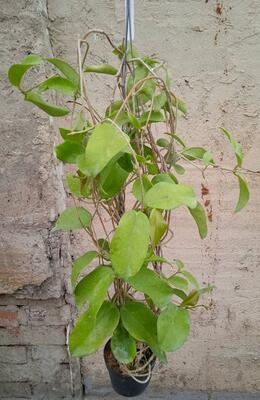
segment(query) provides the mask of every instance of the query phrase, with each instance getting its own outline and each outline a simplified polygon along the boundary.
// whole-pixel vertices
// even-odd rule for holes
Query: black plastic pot
[[[119,394],[123,396],[130,397],[137,396],[144,392],[144,391],[149,384],[151,376],[147,379],[149,374],[145,375],[147,376],[138,377],[138,381],[144,381],[144,383],[140,383],[136,381],[129,375],[124,375],[117,370],[113,368],[110,364],[108,360],[107,354],[112,354],[110,347],[110,341],[108,341],[105,346],[104,351],[104,355],[105,363],[109,373],[112,386],[115,391]],[[155,363],[155,359],[151,366],[152,370]]]

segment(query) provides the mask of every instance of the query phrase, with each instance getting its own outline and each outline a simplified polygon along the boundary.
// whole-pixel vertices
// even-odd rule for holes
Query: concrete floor
[[[251,394],[253,393],[218,392],[208,393],[204,392],[192,391],[187,390],[181,391],[180,390],[168,392],[163,393],[163,392],[151,387],[146,390],[141,396],[133,397],[131,399],[146,400],[260,400],[260,393]],[[118,395],[110,388],[102,388],[93,390],[85,396],[85,400],[121,400],[126,397]]]

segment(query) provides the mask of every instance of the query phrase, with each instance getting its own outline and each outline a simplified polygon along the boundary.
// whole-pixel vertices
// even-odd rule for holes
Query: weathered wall
[[[168,249],[169,255],[183,259],[189,268],[200,276],[203,283],[214,282],[217,288],[211,297],[212,307],[209,312],[199,311],[193,316],[193,327],[190,340],[181,350],[170,356],[168,366],[156,369],[152,384],[168,389],[177,388],[212,391],[260,392],[259,276],[260,254],[257,244],[260,227],[259,201],[260,195],[259,177],[248,176],[251,189],[251,200],[246,210],[235,216],[233,210],[238,193],[236,184],[230,175],[215,171],[207,177],[213,206],[213,220],[208,238],[201,243],[195,228],[186,214],[180,211],[176,212],[175,239]],[[161,2],[154,0],[136,2],[136,45],[141,52],[156,53],[168,62],[173,71],[173,82],[177,94],[185,99],[189,112],[188,118],[179,120],[179,132],[193,144],[203,144],[214,151],[218,160],[225,151],[223,164],[232,166],[234,162],[227,143],[217,129],[223,125],[234,133],[246,150],[245,164],[248,168],[260,170],[259,153],[260,138],[258,134],[260,109],[260,44],[259,40],[260,4],[258,0],[224,0],[221,14],[216,14],[216,0],[176,0]],[[62,274],[63,266],[59,254],[62,239],[49,239],[48,232],[50,221],[54,219],[64,200],[58,172],[52,159],[53,135],[44,116],[19,100],[19,95],[3,80],[4,100],[0,108],[4,157],[2,191],[4,208],[2,220],[5,232],[1,264],[6,256],[3,266],[4,289],[11,292],[18,288],[15,297],[2,297],[9,305],[12,300],[14,306],[9,306],[10,311],[29,315],[15,307],[22,305],[27,311],[32,305],[41,307],[41,300],[23,300],[24,304],[12,299],[49,297],[48,304],[43,302],[44,309],[50,306],[54,313],[65,305]],[[1,58],[3,73],[9,63],[20,58],[28,51],[51,53],[73,62],[76,55],[76,38],[90,28],[97,27],[112,33],[116,42],[121,39],[124,22],[124,1],[84,0],[48,0],[48,17],[44,1],[25,1],[17,2],[0,0],[2,15]],[[48,378],[43,356],[33,359],[33,347],[36,352],[44,346],[55,345],[61,350],[65,339],[60,343],[55,342],[57,331],[64,329],[65,323],[59,328],[53,326],[53,319],[45,324],[52,326],[53,333],[44,337],[40,346],[32,341],[31,318],[7,319],[14,329],[20,328],[20,336],[14,344],[26,344],[27,356],[18,355],[31,366],[40,358],[43,374]],[[96,386],[104,386],[109,384],[100,352],[84,361],[83,375]],[[97,57],[90,53],[91,59],[97,62],[106,57],[104,41],[96,38]],[[108,100],[100,81],[93,87],[95,100],[100,104]],[[191,175],[199,191],[201,178],[196,171],[191,170]],[[74,244],[74,254],[80,252],[85,243],[77,239]],[[62,356],[57,356],[53,365],[62,365]],[[5,371],[3,380],[10,383],[10,379]],[[24,335],[24,324],[30,335]]]
[[[0,397],[13,399],[17,397],[38,399],[71,398],[73,391],[79,396],[81,389],[81,380],[78,363],[74,361],[70,364],[67,353],[66,342],[66,329],[71,317],[71,306],[66,302],[64,274],[68,265],[68,237],[60,235],[50,236],[49,231],[51,224],[65,204],[65,195],[61,178],[61,170],[57,168],[53,153],[53,148],[56,135],[49,119],[37,110],[24,102],[18,91],[11,88],[6,75],[8,66],[31,52],[52,56],[52,51],[49,38],[46,1],[10,1],[0,0],[1,32],[0,36],[1,82],[1,104],[0,109],[1,131],[1,166],[0,201],[1,205],[0,252]],[[42,77],[47,73],[42,69]]]

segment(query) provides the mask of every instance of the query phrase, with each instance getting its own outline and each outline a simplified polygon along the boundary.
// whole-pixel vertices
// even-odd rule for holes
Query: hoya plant
[[[84,357],[96,351],[110,339],[110,352],[121,372],[135,376],[142,375],[156,358],[162,362],[166,362],[166,353],[178,350],[187,340],[190,329],[190,312],[200,306],[207,307],[200,303],[201,294],[212,290],[212,286],[202,287],[180,259],[166,259],[164,245],[169,244],[173,234],[175,220],[170,217],[182,207],[190,216],[190,225],[196,224],[200,238],[204,239],[207,234],[207,220],[211,218],[208,201],[200,202],[193,187],[184,183],[187,164],[195,165],[204,176],[210,168],[222,168],[215,160],[211,152],[204,148],[187,144],[177,133],[177,124],[187,113],[185,103],[172,91],[170,75],[166,63],[154,57],[140,55],[136,50],[124,44],[116,47],[104,31],[92,30],[78,43],[77,70],[62,60],[55,58],[44,59],[38,55],[30,54],[19,63],[11,66],[8,73],[11,84],[17,87],[26,100],[53,117],[67,117],[65,127],[59,127],[61,142],[55,149],[56,156],[62,163],[72,165],[66,176],[68,191],[75,197],[75,206],[65,209],[58,218],[52,231],[82,229],[91,239],[92,247],[72,263],[71,284],[79,314],[70,336],[69,345],[71,356]],[[243,174],[243,152],[241,146],[227,129],[221,128],[220,133],[224,134],[235,154],[234,168],[230,169],[239,185],[239,198],[234,211],[240,211],[248,203],[249,191]],[[107,104],[104,114],[93,102],[87,83],[96,74],[109,75],[110,82],[114,81],[113,99]],[[99,34],[105,37],[111,46],[114,57],[113,65],[107,64],[92,65],[88,62],[89,38],[91,34]],[[42,63],[50,63],[55,71],[49,78],[39,83],[30,83],[25,76],[30,69],[36,69]],[[50,91],[62,94],[64,106],[50,103],[45,94]],[[207,194],[208,188],[204,185],[202,194]],[[102,97],[98,103],[105,103]],[[89,202],[92,206],[90,213]]]

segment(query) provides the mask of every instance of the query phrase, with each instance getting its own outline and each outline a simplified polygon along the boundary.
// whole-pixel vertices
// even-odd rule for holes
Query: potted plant
[[[75,207],[65,208],[51,231],[84,229],[93,242],[93,247],[73,262],[71,276],[71,284],[80,315],[70,335],[69,348],[72,356],[83,357],[93,353],[105,344],[104,355],[114,389],[122,395],[129,396],[140,394],[148,384],[155,361],[166,362],[166,353],[178,350],[186,342],[190,329],[190,311],[198,307],[201,295],[212,290],[212,286],[201,287],[192,273],[188,271],[180,259],[168,260],[164,255],[164,246],[172,237],[171,213],[183,206],[191,216],[191,224],[197,224],[199,234],[202,239],[207,236],[207,215],[202,204],[198,200],[192,187],[181,182],[185,163],[196,165],[204,176],[209,168],[223,168],[215,162],[212,153],[202,147],[189,147],[176,132],[177,119],[187,113],[184,102],[173,93],[168,69],[165,63],[154,57],[140,56],[133,48],[123,44],[117,47],[105,32],[92,29],[78,44],[78,71],[60,59],[50,58],[45,60],[55,68],[55,73],[45,81],[26,87],[24,80],[26,71],[44,62],[40,56],[32,54],[24,58],[21,63],[12,65],[8,71],[10,83],[20,90],[26,101],[32,103],[53,117],[62,117],[70,115],[70,128],[59,128],[62,141],[55,149],[56,157],[65,164],[71,164],[73,172],[67,173],[66,180],[69,192],[75,197]],[[115,81],[114,99],[107,105],[104,115],[93,106],[91,96],[87,89],[86,80],[92,73],[110,75]],[[108,64],[88,65],[89,36],[93,34],[99,34],[105,37],[110,45],[117,60],[113,66]],[[246,181],[242,174],[243,153],[241,146],[224,127],[222,132],[231,144],[236,158],[235,168],[230,170],[238,181],[240,192],[236,211],[242,210],[250,197]],[[54,105],[44,99],[44,93],[49,89],[71,97],[66,107]],[[86,206],[88,199],[94,205],[94,212],[90,212]],[[103,231],[101,235],[96,229],[98,224]],[[95,267],[89,270],[89,265],[94,263]],[[204,195],[208,188],[203,187]]]

